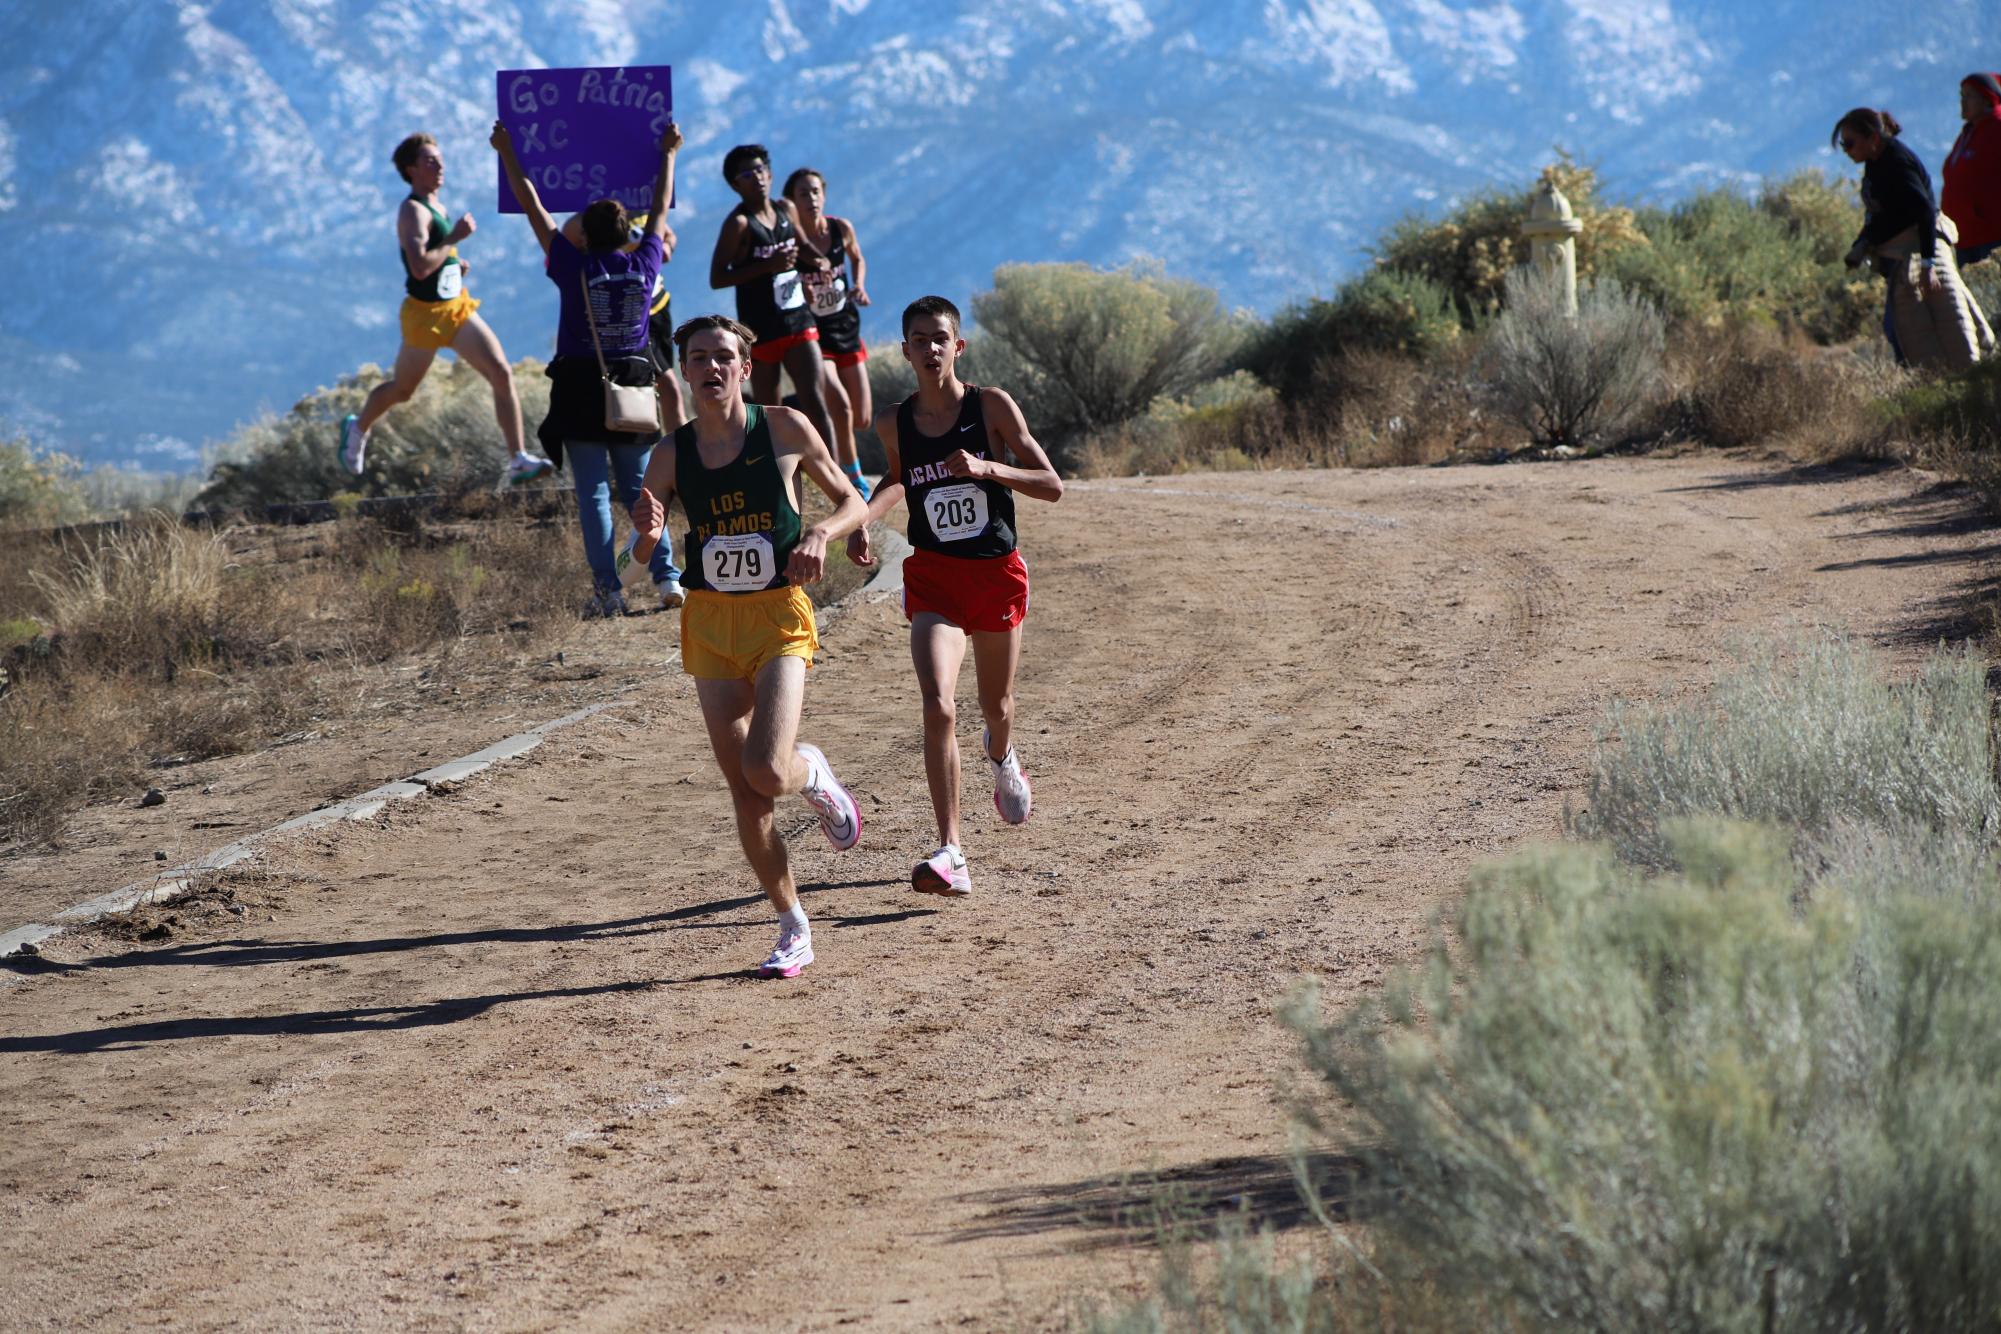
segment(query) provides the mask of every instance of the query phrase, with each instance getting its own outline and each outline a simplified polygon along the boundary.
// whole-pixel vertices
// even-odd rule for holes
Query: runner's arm
[[[797,459],[797,465],[836,506],[833,514],[804,530],[788,562],[786,576],[793,584],[802,586],[819,581],[824,571],[827,548],[833,542],[855,532],[867,519],[869,510],[809,421],[798,411],[775,406],[766,410],[776,453]]]
[[[661,165],[655,184],[647,227],[651,234],[662,237],[664,245],[668,233],[667,210],[673,194],[676,155],[682,142],[682,134],[678,126],[670,121],[661,138]]]
[[[668,506],[674,496],[675,462],[675,446],[671,434],[653,449],[643,476],[641,488],[628,509],[638,538],[633,550],[633,559],[642,565],[649,560],[666,529]]]
[[[851,221],[843,219],[842,223],[846,228],[847,237],[846,252],[849,258],[852,275],[850,297],[859,306],[867,306],[871,304],[865,288],[866,274],[866,264],[856,231]]]
[[[1005,391],[995,388],[983,388],[981,403],[988,426],[989,441],[996,443],[1021,466],[1002,463],[995,459],[977,459],[960,449],[945,459],[945,468],[951,475],[993,480],[1018,493],[1050,502],[1060,500],[1065,486],[1039,444],[1031,437],[1021,410]]]
[[[411,198],[405,201],[398,214],[397,227],[398,237],[412,276],[419,280],[429,277],[439,269],[450,255],[453,247],[449,240],[435,248],[424,245],[429,219],[421,205]]]
[[[897,410],[891,409],[878,415],[874,423],[874,428],[885,449],[886,467],[881,480],[872,492],[863,524],[848,539],[848,553],[851,561],[861,567],[874,565],[870,525],[884,519],[905,494],[904,484],[899,480],[902,475],[897,437]]]
[[[805,230],[799,219],[796,207],[789,198],[781,197],[773,201],[775,208],[780,210],[791,219],[795,238],[795,266],[805,271],[817,272],[826,270],[830,267],[824,254],[807,238]]]
[[[712,289],[722,289],[736,286],[748,281],[780,272],[793,267],[794,261],[791,255],[782,253],[762,261],[740,262],[748,233],[748,223],[741,213],[732,213],[723,226],[711,261],[710,280]]]
[[[515,199],[520,205],[546,257],[555,228],[553,220],[542,204],[535,188],[522,169],[511,141],[511,136],[503,124],[496,119],[489,142],[498,154]]]

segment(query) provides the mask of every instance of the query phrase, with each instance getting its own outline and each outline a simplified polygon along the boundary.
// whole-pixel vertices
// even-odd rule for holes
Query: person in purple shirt
[[[558,228],[522,169],[507,130],[497,121],[490,137],[514,193],[546,256],[546,273],[558,289],[560,306],[555,356],[546,371],[551,381],[550,408],[537,433],[558,469],[569,462],[578,499],[584,549],[595,587],[584,614],[609,617],[625,613],[619,554],[614,550],[612,497],[628,508],[637,495],[657,432],[616,432],[606,427],[603,373],[620,385],[653,388],[655,368],[648,344],[648,319],[657,277],[672,253],[675,238],[665,219],[682,132],[671,122],[661,137],[661,165],[640,243],[632,247],[630,218],[618,200],[599,199]],[[663,542],[648,563],[663,608],[679,607],[685,598],[669,546]],[[605,362],[601,373],[592,323]]]

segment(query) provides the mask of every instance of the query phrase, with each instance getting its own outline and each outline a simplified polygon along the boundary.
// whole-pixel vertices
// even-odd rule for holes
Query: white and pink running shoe
[[[775,949],[758,969],[760,976],[790,978],[798,976],[805,967],[814,961],[810,930],[800,931],[789,928],[782,929]]]
[[[808,781],[801,794],[818,814],[823,831],[836,852],[850,850],[858,843],[861,830],[861,819],[858,807],[849,793],[838,781],[820,748],[801,742],[796,749],[809,765]]]
[[[1003,820],[1012,825],[1020,825],[1028,821],[1032,806],[1032,791],[1028,777],[1019,760],[1015,750],[1011,745],[1003,760],[992,760],[990,752],[990,730],[983,730],[983,754],[987,756],[994,783],[994,805]]]
[[[970,894],[970,878],[966,860],[957,845],[947,844],[939,848],[932,856],[916,865],[912,873],[912,887],[919,892],[952,897],[962,897]]]

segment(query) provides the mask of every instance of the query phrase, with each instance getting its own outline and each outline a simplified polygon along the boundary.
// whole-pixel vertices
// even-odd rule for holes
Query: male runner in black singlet
[[[911,649],[923,699],[925,767],[942,846],[912,869],[913,889],[958,897],[970,893],[970,877],[960,843],[960,765],[956,729],[956,686],[969,640],[972,648],[996,808],[1006,823],[1021,824],[1029,818],[1032,791],[1012,742],[1015,676],[1029,597],[1028,573],[1016,544],[1014,494],[1055,502],[1063,494],[1063,483],[1030,431],[1018,406],[1002,389],[964,384],[956,376],[956,361],[964,350],[958,309],[944,297],[926,295],[903,311],[903,354],[917,375],[917,392],[875,420],[889,464],[869,503],[868,520],[880,520],[901,500],[908,499],[910,555],[904,563],[905,612],[911,627]],[[849,559],[864,568],[875,563],[866,525],[848,538]]]
[[[724,158],[724,174],[742,202],[725,218],[712,259],[710,278],[712,289],[735,288],[738,319],[755,336],[749,385],[753,402],[778,405],[781,366],[789,375],[802,412],[823,441],[831,445],[836,440],[835,425],[824,397],[819,332],[804,288],[801,271],[824,270],[829,262],[818,252],[800,245],[796,212],[790,200],[770,195],[771,172],[767,150],[755,144],[733,147]]]
[[[798,792],[811,805],[836,852],[853,847],[860,836],[860,812],[818,748],[797,740],[807,668],[818,645],[812,604],[804,589],[821,578],[828,546],[861,524],[867,510],[805,418],[793,409],[746,404],[741,393],[749,371],[750,332],[734,320],[712,315],[692,319],[674,332],[682,371],[689,383],[695,417],[655,448],[631,513],[637,537],[633,558],[646,562],[664,530],[667,504],[678,494],[691,526],[683,547],[687,595],[681,622],[682,661],[695,686],[714,754],[729,786],[742,848],[782,923],[778,944],[759,970],[766,976],[792,977],[813,960],[810,930],[773,817],[775,799]],[[798,504],[801,476],[810,478],[836,506],[819,524],[803,527]]]

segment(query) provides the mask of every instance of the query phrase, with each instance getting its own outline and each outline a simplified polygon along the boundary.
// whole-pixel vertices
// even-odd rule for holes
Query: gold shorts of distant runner
[[[405,345],[434,351],[449,347],[459,330],[478,308],[481,303],[463,292],[456,297],[440,302],[427,302],[406,296],[401,308],[401,336]]]
[[[681,614],[681,649],[684,672],[699,679],[752,681],[769,661],[788,656],[806,659],[808,667],[819,646],[812,602],[803,588],[789,585],[753,593],[727,594],[705,589],[689,590]]]

